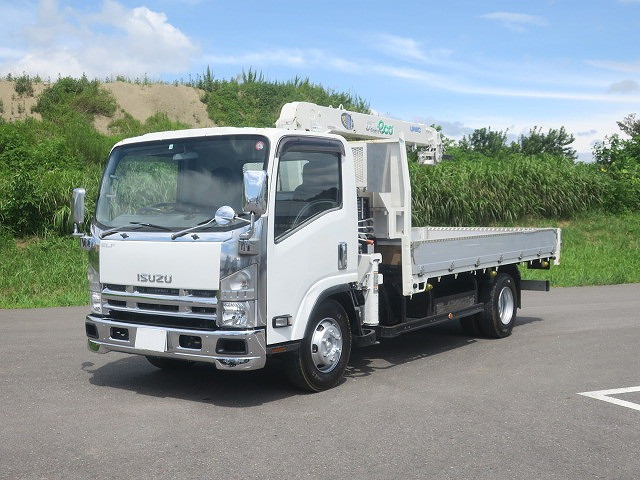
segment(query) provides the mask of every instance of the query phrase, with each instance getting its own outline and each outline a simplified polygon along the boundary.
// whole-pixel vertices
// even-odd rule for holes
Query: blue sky
[[[194,78],[209,66],[216,78],[230,78],[252,67],[271,80],[287,80],[299,75],[338,91],[347,91],[365,98],[376,111],[407,120],[441,124],[446,135],[458,138],[476,128],[489,126],[516,136],[538,125],[545,129],[563,126],[577,137],[574,145],[585,160],[590,158],[591,144],[618,130],[615,121],[640,110],[640,0],[439,1],[313,1],[117,0],[97,1],[63,0],[0,0],[0,75],[28,73],[55,79],[60,75],[86,75],[100,79],[121,75],[166,80]]]

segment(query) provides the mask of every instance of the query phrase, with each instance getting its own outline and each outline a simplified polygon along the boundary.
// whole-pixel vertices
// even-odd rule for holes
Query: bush
[[[287,82],[268,82],[260,75],[250,70],[239,79],[232,80],[214,81],[209,71],[205,79],[199,85],[207,88],[203,100],[207,105],[208,116],[219,126],[238,126],[273,127],[283,105],[288,102],[299,101],[307,101],[322,105],[340,105],[349,110],[363,112],[369,112],[369,107],[366,101],[346,93],[334,92],[326,89],[321,86],[312,84],[308,79],[302,80],[298,78]]]
[[[151,116],[143,123],[134,118],[126,111],[122,117],[111,122],[108,127],[114,134],[125,137],[130,137],[142,135],[146,133],[184,129],[190,126],[178,121],[171,120],[166,113],[162,112],[157,113]]]
[[[14,89],[16,93],[20,96],[25,96],[30,97],[34,95],[33,82],[31,78],[28,75],[24,74],[22,76],[15,78]]]
[[[43,118],[55,121],[64,122],[67,112],[71,110],[86,116],[91,120],[96,115],[101,115],[109,117],[113,116],[117,107],[116,101],[110,92],[100,87],[100,83],[96,80],[90,81],[84,76],[77,80],[69,77],[62,78],[44,90],[40,96],[33,110],[41,114]]]
[[[72,189],[77,186],[84,185],[95,195],[99,176],[100,164],[88,164],[74,151],[73,147],[64,136],[58,134],[45,123],[31,119],[21,122],[0,124],[0,223],[4,230],[18,236],[37,234],[52,230],[61,233],[66,233],[63,218],[68,218],[68,214],[64,215],[64,208],[68,209]]]

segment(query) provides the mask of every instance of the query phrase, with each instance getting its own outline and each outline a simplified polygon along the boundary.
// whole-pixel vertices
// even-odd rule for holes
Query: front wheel
[[[344,375],[351,351],[351,332],[348,318],[344,309],[337,301],[329,299],[322,302],[312,315],[299,351],[289,361],[287,367],[288,376],[291,382],[298,387],[305,390],[316,392],[332,388],[338,384]]]
[[[503,338],[510,335],[515,324],[517,308],[517,292],[515,283],[512,277],[506,273],[502,273],[497,276],[495,281],[489,288],[487,298],[485,298],[485,309],[480,320],[480,325],[483,331],[488,337],[499,338]]]

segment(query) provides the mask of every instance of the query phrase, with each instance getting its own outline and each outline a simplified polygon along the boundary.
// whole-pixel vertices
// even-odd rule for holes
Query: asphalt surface
[[[316,394],[303,394],[289,387],[278,364],[248,374],[220,372],[209,366],[198,366],[178,374],[158,371],[142,357],[113,353],[101,356],[87,351],[84,333],[84,307],[30,310],[0,310],[0,479],[145,478],[282,478],[380,479],[409,478],[464,479],[637,479],[640,475],[640,411],[577,394],[582,392],[640,386],[640,284],[623,286],[553,289],[550,293],[527,292],[512,336],[498,341],[466,338],[456,323],[444,324],[354,352],[345,382],[333,390]],[[614,396],[640,406],[640,390]]]

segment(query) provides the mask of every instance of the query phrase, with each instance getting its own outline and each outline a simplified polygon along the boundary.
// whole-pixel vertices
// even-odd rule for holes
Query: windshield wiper
[[[188,228],[174,233],[171,235],[171,239],[174,240],[178,238],[194,231],[208,226],[215,223],[215,216],[198,224]]]
[[[149,223],[139,222],[129,222],[129,225],[134,225],[127,230],[137,230],[143,227],[148,227],[166,231],[171,231],[171,229],[167,227],[159,225]],[[100,235],[101,240],[102,239],[113,234],[118,233],[125,230],[125,226],[116,227],[105,231]]]

